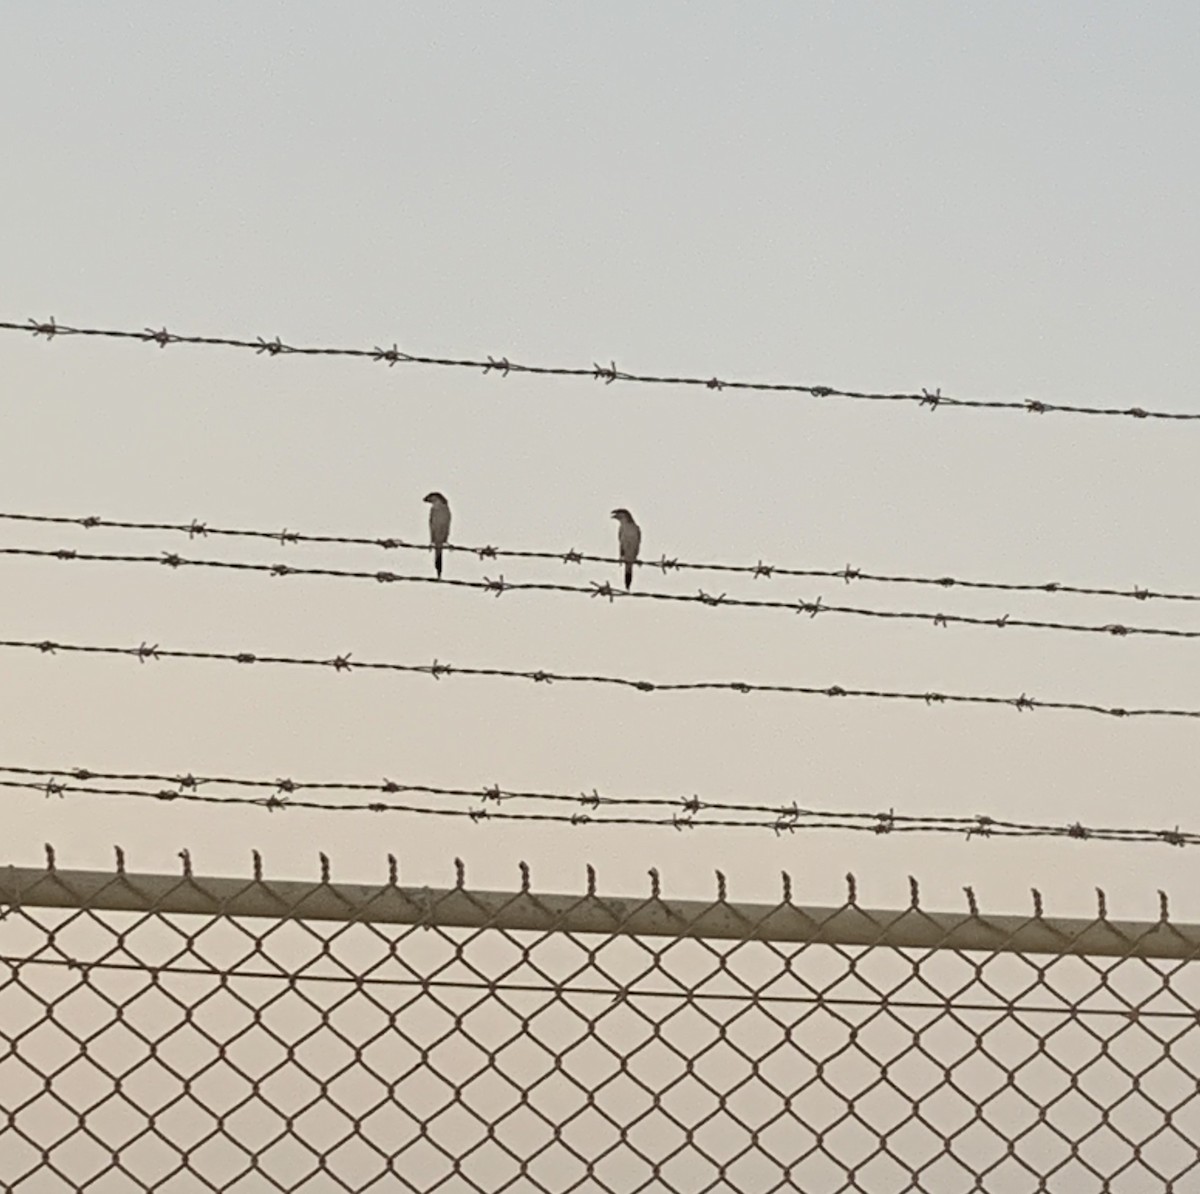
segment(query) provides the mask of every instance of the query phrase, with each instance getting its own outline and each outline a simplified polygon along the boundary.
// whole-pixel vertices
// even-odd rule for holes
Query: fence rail
[[[665,899],[655,872],[645,897],[597,895],[594,872],[581,895],[536,893],[526,867],[515,892],[473,891],[462,869],[445,889],[402,884],[395,861],[380,885],[335,883],[325,859],[314,882],[265,880],[257,855],[250,879],[198,877],[185,852],[180,875],[133,873],[60,870],[51,851],[44,868],[0,868],[0,1175],[10,1191],[537,1191],[989,1191],[1191,1191],[1200,1178],[1200,926],[1174,923],[1163,895],[1156,920],[1112,920],[1102,894],[1094,918],[1048,918],[1035,891],[1031,915],[983,915],[968,888],[963,912],[925,912],[915,882],[908,908],[862,908],[853,879],[840,905],[799,905],[786,878],[777,903],[732,902],[720,877],[714,900]]]
[[[908,908],[895,911],[859,907],[856,880],[849,876],[849,899],[841,905],[803,906],[793,903],[791,877],[784,875],[783,898],[776,904],[729,902],[721,876],[715,901],[663,899],[656,872],[647,898],[596,895],[594,870],[585,895],[537,894],[530,889],[527,869],[521,891],[499,892],[467,889],[463,870],[455,887],[440,888],[400,886],[397,875],[381,886],[332,883],[327,868],[319,882],[264,880],[259,866],[255,879],[196,878],[188,864],[182,876],[92,871],[8,867],[0,870],[0,905],[218,917],[277,917],[463,929],[491,928],[506,931],[618,934],[642,937],[684,937],[895,948],[944,949],[1192,960],[1200,957],[1200,924],[1175,924],[1168,918],[1165,894],[1160,893],[1160,918],[1156,921],[1110,920],[1102,892],[1096,918],[1045,917],[1037,891],[1031,915],[980,915],[972,888],[966,890],[967,909],[957,914],[922,910],[916,895]]]

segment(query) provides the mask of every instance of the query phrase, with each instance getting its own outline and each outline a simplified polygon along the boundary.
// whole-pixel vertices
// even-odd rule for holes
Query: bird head
[[[611,511],[611,517],[620,522],[627,522],[632,521],[632,516],[628,510],[624,508],[616,508]]]
[[[447,499],[439,491],[430,491],[422,500],[428,503],[447,505]]]

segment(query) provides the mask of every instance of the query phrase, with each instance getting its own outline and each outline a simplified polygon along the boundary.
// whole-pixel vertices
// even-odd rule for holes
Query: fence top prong
[[[979,910],[975,893],[973,887],[969,885],[962,887],[967,899],[969,914],[972,919],[979,919]]]

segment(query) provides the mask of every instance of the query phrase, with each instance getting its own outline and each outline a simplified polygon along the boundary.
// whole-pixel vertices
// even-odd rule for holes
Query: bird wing
[[[433,505],[430,512],[430,528],[431,540],[435,545],[444,544],[448,541],[451,517],[448,506],[442,505]]]

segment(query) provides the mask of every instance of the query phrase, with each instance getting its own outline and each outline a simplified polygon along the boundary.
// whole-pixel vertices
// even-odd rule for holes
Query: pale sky
[[[64,322],[476,356],[880,389],[1200,411],[1197,6],[1092,3],[841,5],[264,4],[11,6],[0,51],[4,109],[0,319],[54,316]],[[414,538],[424,535],[428,489],[449,495],[460,542],[607,553],[616,546],[611,507],[627,505],[642,523],[646,556],[1200,591],[1193,523],[1197,424],[962,411],[619,385],[76,340],[47,343],[3,334],[2,510]],[[2,764],[580,791],[1125,826],[1199,829],[1193,767],[1200,724],[716,693],[656,694],[518,683],[1,653]],[[494,666],[611,672],[653,679],[814,683],[1200,707],[1200,643],[927,625],[517,593],[498,599],[469,591],[4,558],[3,637]],[[381,882],[391,850],[407,883],[445,885],[461,856],[473,886],[511,888],[523,858],[541,891],[581,890],[588,861],[607,892],[643,892],[652,865],[670,896],[705,896],[719,867],[734,898],[773,900],[784,868],[803,903],[838,903],[854,870],[864,904],[897,904],[917,875],[928,907],[962,908],[965,883],[991,912],[1025,910],[1034,884],[1053,914],[1087,914],[1101,885],[1116,916],[1155,917],[1160,886],[1180,917],[1200,918],[1194,854],[1152,846],[733,831],[500,826],[408,817],[226,809],[5,792],[5,862],[38,866],[48,840],[64,866],[107,868],[119,843],[135,870],[171,870],[188,847],[198,872],[247,875],[254,846],[275,878],[313,877],[323,849],[339,879]],[[638,585],[1074,621],[1200,627],[1189,605],[939,592],[807,582],[660,578],[643,570]],[[423,571],[425,558],[211,541],[196,549],[227,558]],[[0,545],[147,552],[186,549],[179,538],[0,525]],[[615,579],[615,570],[452,558],[453,575],[559,580]]]

